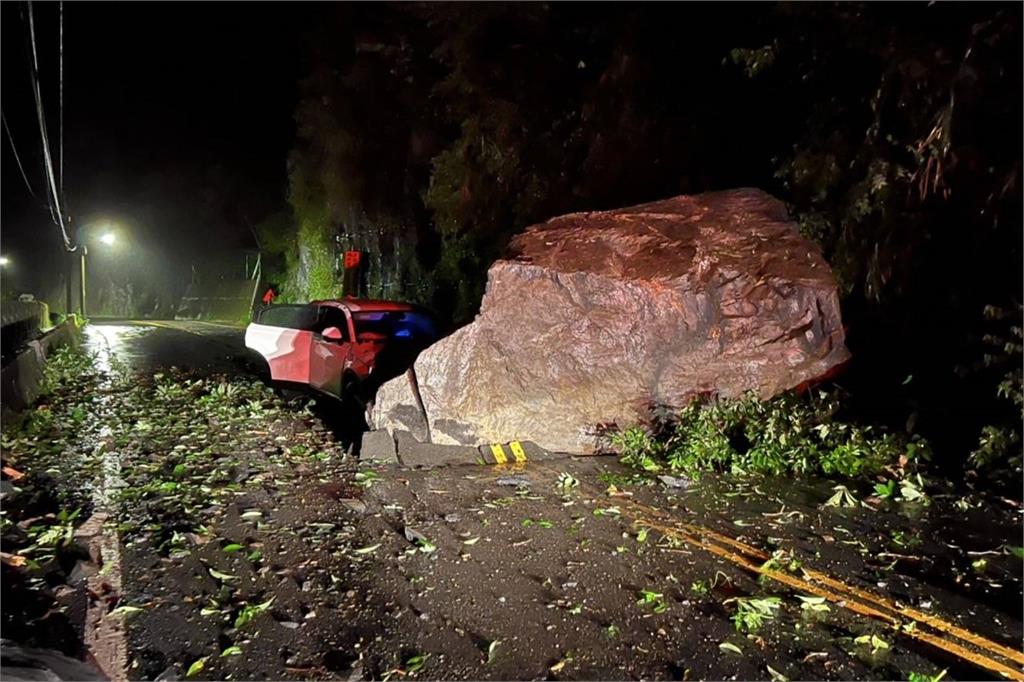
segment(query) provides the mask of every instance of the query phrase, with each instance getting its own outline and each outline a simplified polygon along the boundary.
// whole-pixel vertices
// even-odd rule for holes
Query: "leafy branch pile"
[[[985,369],[993,370],[999,379],[996,389],[997,396],[1012,407],[1006,420],[998,424],[988,424],[982,427],[977,447],[972,451],[969,460],[972,465],[984,469],[1002,466],[1014,470],[1019,475],[1021,464],[1021,422],[1024,417],[1024,381],[1022,377],[1021,357],[1024,352],[1024,339],[1022,335],[1021,319],[1022,305],[1011,307],[986,306],[985,318],[1001,324],[998,329],[984,336],[983,341],[988,345],[988,351],[983,356],[982,363]]]
[[[930,457],[929,444],[917,437],[899,436],[836,420],[840,402],[826,392],[817,392],[809,398],[788,394],[766,401],[749,396],[739,399],[719,399],[711,401],[694,401],[678,413],[677,417],[657,435],[639,427],[629,428],[611,435],[612,444],[627,465],[653,472],[666,468],[692,475],[706,471],[771,474],[818,474],[847,477],[869,476],[887,472],[903,475],[908,468]]]
[[[44,369],[41,393],[34,407],[4,424],[2,443],[4,461],[29,475],[23,482],[26,495],[40,495],[45,488],[47,496],[52,495],[66,508],[89,507],[93,482],[99,460],[91,445],[98,439],[101,427],[100,420],[95,418],[106,410],[105,395],[95,390],[100,379],[94,358],[76,347],[68,346],[56,350],[48,359]]]

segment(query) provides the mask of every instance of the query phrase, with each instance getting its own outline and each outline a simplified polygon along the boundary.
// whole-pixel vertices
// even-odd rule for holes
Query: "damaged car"
[[[400,374],[410,367],[419,352],[438,339],[435,322],[430,314],[415,305],[399,302],[345,298],[334,300],[319,300],[304,304],[271,305],[260,310],[246,330],[245,345],[264,359],[270,378],[275,384],[309,390],[341,399],[354,398],[364,405],[383,382]]]

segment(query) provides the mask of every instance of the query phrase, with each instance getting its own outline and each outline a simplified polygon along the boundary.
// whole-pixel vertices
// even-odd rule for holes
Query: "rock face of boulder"
[[[642,420],[653,406],[681,407],[700,393],[735,397],[751,390],[766,398],[822,376],[847,359],[835,279],[817,247],[799,234],[781,202],[759,190],[742,189],[679,197],[618,210],[565,215],[527,229],[511,242],[508,258],[495,262],[489,270],[487,289],[477,319],[424,351],[415,363],[415,381],[400,376],[380,388],[373,415],[376,428],[407,429],[420,439],[438,443],[471,445],[527,438],[552,451],[590,453],[601,447],[600,431],[611,425],[624,426]],[[423,410],[414,395],[417,382]]]

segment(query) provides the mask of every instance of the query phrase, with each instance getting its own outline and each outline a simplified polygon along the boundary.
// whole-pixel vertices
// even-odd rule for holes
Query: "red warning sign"
[[[345,270],[358,268],[361,262],[361,251],[346,251],[344,255],[344,266]]]

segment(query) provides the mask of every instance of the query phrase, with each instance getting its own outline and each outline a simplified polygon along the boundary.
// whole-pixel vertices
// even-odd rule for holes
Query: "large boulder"
[[[700,393],[736,397],[750,390],[765,398],[823,376],[847,359],[835,279],[816,245],[800,235],[781,202],[760,190],[738,189],[675,198],[617,210],[565,215],[531,227],[511,241],[508,257],[492,264],[480,312],[475,321],[423,351],[414,365],[415,376],[395,378],[380,389],[373,414],[376,428],[409,430],[420,439],[439,443],[472,445],[526,438],[554,451],[589,453],[601,448],[601,431],[641,421],[654,406],[681,407]]]

